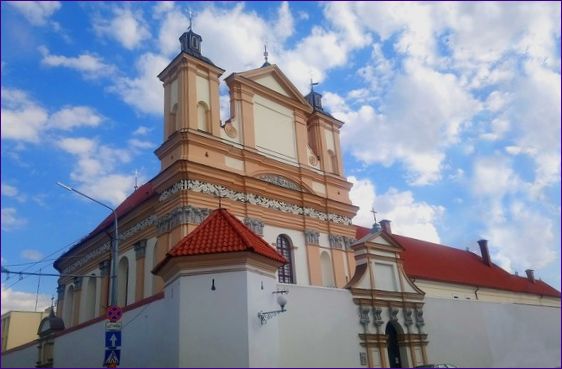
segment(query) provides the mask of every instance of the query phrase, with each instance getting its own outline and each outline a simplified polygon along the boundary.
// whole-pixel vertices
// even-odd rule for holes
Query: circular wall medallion
[[[224,127],[225,132],[229,138],[236,138],[237,136],[237,131],[235,127],[229,122],[227,122]]]

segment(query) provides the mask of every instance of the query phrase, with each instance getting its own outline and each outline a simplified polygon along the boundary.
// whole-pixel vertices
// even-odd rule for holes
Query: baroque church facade
[[[259,68],[230,75],[224,79],[230,91],[230,119],[220,121],[219,82],[224,71],[201,53],[202,38],[190,29],[180,37],[181,52],[158,76],[164,87],[163,142],[155,152],[161,163],[160,172],[126,199],[116,210],[119,220],[119,257],[117,261],[117,303],[124,308],[121,365],[131,367],[245,367],[252,366],[411,367],[437,362],[449,362],[458,366],[560,366],[560,292],[534,277],[531,270],[525,278],[509,274],[492,262],[485,239],[479,242],[482,255],[393,234],[387,219],[367,229],[351,224],[357,209],[349,200],[351,185],[344,175],[340,137],[342,123],[322,108],[322,96],[313,90],[304,97],[278,67],[266,62]],[[40,337],[39,341],[3,353],[3,366],[93,367],[102,365],[104,320],[112,282],[109,276],[113,216],[109,216],[91,233],[54,262],[60,273],[56,316],[64,322],[64,327]],[[48,341],[49,352],[41,351]]]

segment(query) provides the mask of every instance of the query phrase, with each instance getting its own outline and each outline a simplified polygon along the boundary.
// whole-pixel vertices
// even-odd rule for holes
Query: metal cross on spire
[[[267,46],[265,43],[264,47],[264,51],[263,55],[265,60],[266,65],[268,62],[268,55]]]
[[[315,91],[314,90],[314,88],[313,90],[314,86],[319,84],[319,82],[313,82],[313,81],[312,77],[310,80],[310,84],[311,92]]]
[[[377,223],[376,217],[376,213],[377,213],[374,209],[373,207],[371,210],[371,212],[373,215],[374,219],[374,223]]]
[[[192,28],[192,23],[193,13],[190,8],[188,12],[189,20],[189,26],[188,30],[191,30]]]

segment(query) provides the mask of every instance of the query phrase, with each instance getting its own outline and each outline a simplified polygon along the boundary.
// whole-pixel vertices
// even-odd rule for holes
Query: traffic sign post
[[[106,349],[105,351],[104,362],[104,366],[109,367],[116,367],[119,365],[120,361],[120,350],[118,349]]]
[[[116,348],[121,346],[121,331],[106,331],[105,336],[105,347],[108,348]]]
[[[122,324],[121,320],[123,313],[122,309],[118,306],[112,305],[107,308],[106,315],[107,319],[105,323],[105,352],[103,365],[109,368],[116,368],[120,362],[120,348],[122,345],[122,336],[121,334]]]

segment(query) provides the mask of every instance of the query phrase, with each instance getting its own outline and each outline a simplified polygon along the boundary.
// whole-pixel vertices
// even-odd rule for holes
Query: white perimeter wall
[[[439,363],[450,363],[460,367],[560,367],[561,332],[560,327],[560,308],[524,305],[438,299],[434,298],[425,298],[424,317],[429,338],[428,354],[430,362]]]
[[[353,303],[350,291],[341,289],[281,284],[280,287],[289,289],[287,311],[274,319],[278,319],[280,338],[280,360],[277,366],[284,367],[360,367],[360,350],[358,334],[362,328],[359,324],[358,307]]]
[[[170,311],[166,299],[162,299],[125,313],[123,320],[121,362],[121,367],[173,367],[178,365],[177,332],[177,311]],[[101,321],[78,330],[60,336],[55,339],[54,354],[54,367],[69,367],[73,368],[94,367],[102,367],[104,356],[105,322]],[[38,356],[37,344],[33,346],[2,356],[2,367],[35,367]],[[176,336],[172,335],[175,330]]]

